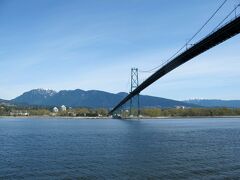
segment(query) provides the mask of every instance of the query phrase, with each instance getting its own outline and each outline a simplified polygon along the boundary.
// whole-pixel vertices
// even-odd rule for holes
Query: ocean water
[[[89,120],[69,119],[47,118],[0,118],[0,179],[223,179],[227,178],[232,179],[240,179],[240,119],[236,118],[189,119],[144,120]]]

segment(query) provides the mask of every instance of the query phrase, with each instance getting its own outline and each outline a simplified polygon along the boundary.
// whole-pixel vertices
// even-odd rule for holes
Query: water
[[[0,179],[100,179],[222,179],[226,178],[233,179],[240,179],[240,119],[233,119],[229,118],[223,119],[185,119],[153,120],[130,121],[116,120],[91,120],[32,118],[0,118]]]

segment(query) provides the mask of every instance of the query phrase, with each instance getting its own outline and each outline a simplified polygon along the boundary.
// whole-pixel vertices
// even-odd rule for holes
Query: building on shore
[[[58,108],[56,107],[54,107],[53,110],[54,114],[55,113],[59,112]]]
[[[65,105],[62,105],[61,107],[61,111],[66,111],[67,109]]]
[[[187,108],[184,106],[176,106],[176,109],[183,109],[183,110]]]
[[[25,112],[18,110],[14,110],[16,111],[11,111],[10,114],[10,116],[29,116],[29,113],[27,111]]]

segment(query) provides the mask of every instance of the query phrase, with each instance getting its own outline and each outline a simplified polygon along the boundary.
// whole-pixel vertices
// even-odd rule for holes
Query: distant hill
[[[194,104],[201,106],[208,107],[218,107],[235,108],[240,108],[240,100],[219,100],[203,99],[204,100],[199,99],[196,99],[192,100],[188,100],[183,102]]]
[[[128,94],[123,92],[115,94],[107,92],[95,90],[86,91],[78,89],[74,90],[63,90],[58,92],[51,90],[35,89],[30,91],[26,92],[10,101],[15,104],[27,105],[50,106],[56,106],[65,105],[69,107],[78,107],[101,108],[113,108],[118,102],[124,98]],[[154,107],[169,108],[173,108],[177,106],[194,107],[200,107],[197,105],[188,103],[174,100],[157,97],[141,95],[140,98],[140,103],[141,107]]]
[[[10,105],[10,101],[6,100],[0,99],[0,104],[5,105]]]
[[[57,92],[52,90],[36,89],[24,93],[16,98],[10,101],[15,104],[19,104],[36,105],[45,105],[46,101],[47,101],[53,96],[57,94]]]

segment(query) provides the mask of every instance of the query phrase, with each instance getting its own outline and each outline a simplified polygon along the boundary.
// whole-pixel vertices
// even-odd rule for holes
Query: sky
[[[101,90],[114,93],[130,91],[130,71],[133,66],[142,70],[148,70],[160,65],[181,47],[206,21],[220,5],[224,0],[120,0],[7,0],[0,0],[0,99],[12,99],[26,91],[37,88],[52,89],[57,91],[70,89]],[[179,100],[184,100],[193,98],[216,99],[240,99],[240,45],[240,34],[217,46],[186,63],[168,74],[143,91],[143,94]],[[240,0],[229,0],[219,12],[193,41],[197,41],[206,35],[238,4]],[[140,83],[152,73],[139,73]],[[240,7],[236,13],[240,15]]]

